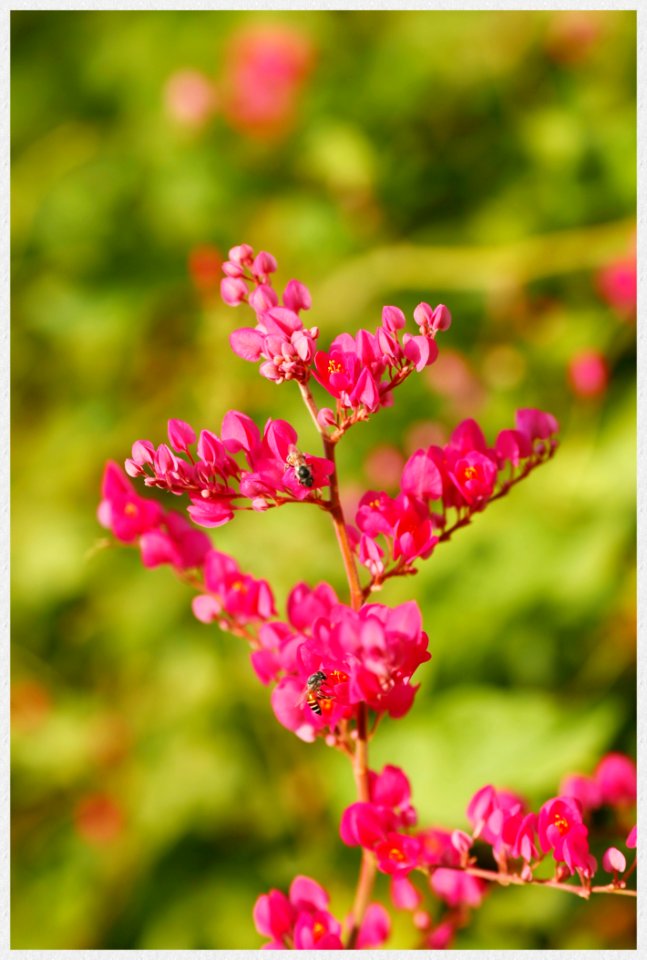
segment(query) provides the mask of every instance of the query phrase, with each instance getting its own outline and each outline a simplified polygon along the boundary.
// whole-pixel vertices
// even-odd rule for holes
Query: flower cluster
[[[546,800],[537,814],[528,809],[524,799],[513,792],[486,785],[471,798],[466,811],[472,832],[434,828],[416,829],[417,815],[412,805],[409,781],[401,769],[388,766],[379,775],[371,772],[369,801],[352,803],[341,815],[340,835],[345,844],[371,851],[378,870],[390,876],[390,894],[395,907],[412,911],[415,925],[423,933],[425,946],[446,946],[453,934],[456,921],[464,922],[466,909],[479,906],[487,889],[487,881],[558,884],[577,873],[583,894],[588,896],[598,864],[589,847],[589,827],[585,824],[583,806],[573,797],[562,795]],[[610,753],[597,766],[606,785],[608,802],[626,810],[632,773],[635,799],[635,765],[629,757]],[[621,889],[626,885],[626,857],[617,847],[609,847],[602,856],[603,869],[613,874],[612,888]],[[448,914],[433,924],[429,912],[420,909],[424,894],[412,881],[414,874],[428,874],[427,890],[445,904]],[[499,872],[479,868],[474,846],[477,840],[489,847]],[[534,871],[549,852],[556,863],[555,881],[535,880]],[[634,825],[625,841],[627,849],[636,848],[636,829]],[[458,915],[450,912],[460,908]]]
[[[133,444],[132,455],[125,463],[126,472],[132,477],[141,477],[147,486],[159,488],[177,495],[187,494],[191,502],[187,510],[194,522],[205,527],[217,527],[231,520],[236,509],[264,510],[284,503],[316,498],[320,489],[328,484],[334,466],[329,460],[309,455],[299,455],[296,447],[297,435],[293,427],[284,420],[267,420],[262,437],[256,425],[247,415],[232,410],[224,416],[220,436],[208,430],[201,430],[194,454],[191,450],[196,443],[196,432],[181,420],[170,420],[168,426],[169,443],[156,446],[150,440],[138,440]],[[307,470],[307,484],[299,477],[297,464],[301,459]],[[249,469],[243,469],[234,457],[242,452]],[[251,504],[236,504],[236,499],[247,499]]]
[[[469,418],[458,425],[447,443],[416,450],[403,466],[397,496],[371,490],[361,498],[352,524],[346,523],[335,467],[335,446],[349,427],[392,402],[394,389],[412,373],[432,364],[437,356],[436,334],[450,327],[451,317],[445,305],[418,304],[413,315],[418,333],[402,332],[407,319],[398,307],[385,306],[378,330],[339,334],[326,351],[317,350],[318,329],[305,327],[300,315],[312,305],[307,287],[292,279],[279,297],[272,285],[275,257],[244,244],[232,248],[223,266],[222,297],[231,306],[246,302],[256,314],[256,326],[236,329],[229,339],[236,355],[259,364],[262,376],[274,382],[295,381],[323,442],[324,458],[299,451],[296,430],[285,420],[268,420],[262,430],[241,411],[226,412],[218,434],[175,419],[168,421],[168,444],[137,440],[123,470],[109,462],[104,473],[99,520],[122,543],[138,546],[145,566],[167,564],[194,589],[193,612],[202,623],[214,623],[250,641],[252,666],[261,683],[273,686],[270,704],[279,723],[308,743],[320,737],[352,759],[359,799],[344,811],[339,828],[343,842],[362,849],[363,864],[353,909],[344,926],[330,913],[328,892],[311,878],[296,876],[287,895],[274,888],[257,900],[253,920],[267,947],[317,950],[381,946],[390,932],[389,914],[378,903],[367,905],[375,868],[389,877],[392,905],[410,912],[424,949],[445,948],[493,883],[546,883],[587,896],[594,890],[628,893],[626,856],[616,845],[598,853],[613,881],[602,888],[591,887],[599,864],[591,851],[588,816],[604,804],[625,815],[636,799],[636,766],[620,753],[605,756],[592,776],[572,775],[535,813],[518,794],[486,785],[473,796],[466,811],[471,831],[418,827],[408,779],[400,768],[387,765],[379,774],[368,769],[368,743],[381,716],[402,717],[411,709],[419,686],[412,681],[418,668],[431,658],[419,608],[413,600],[393,607],[366,601],[387,578],[416,572],[412,565],[555,453],[558,424],[551,414],[535,409],[518,409],[514,428],[502,430],[490,448],[479,425]],[[188,498],[187,515],[197,526],[217,527],[230,521],[237,510],[262,511],[288,503],[309,502],[327,511],[335,528],[349,585],[350,604],[343,603],[331,585],[297,583],[287,596],[286,620],[278,620],[270,583],[243,572],[234,558],[214,548],[207,536],[181,515],[137,494],[128,477],[141,478],[146,486]],[[311,376],[336,401],[335,409],[318,409],[308,386]],[[538,879],[536,869],[550,855],[555,865],[554,879]],[[357,559],[372,577],[363,589],[358,577]],[[625,841],[628,849],[636,848],[635,826]]]
[[[447,444],[417,450],[404,465],[398,494],[393,498],[381,491],[367,491],[360,500],[355,518],[357,529],[352,528],[350,533],[359,561],[371,572],[374,588],[387,576],[410,572],[413,560],[429,557],[439,540],[448,538],[454,530],[468,523],[473,513],[483,510],[489,502],[502,496],[513,485],[554,454],[557,444],[555,436],[559,425],[551,414],[532,409],[517,410],[515,429],[500,430],[493,448],[489,448],[479,425],[472,419],[465,420],[454,430]],[[450,526],[448,513],[455,510],[455,522]]]
[[[229,258],[223,265],[224,278],[221,283],[221,294],[225,303],[233,307],[245,302],[255,311],[257,321],[256,328],[245,327],[237,329],[230,336],[231,349],[243,359],[253,362],[263,359],[260,369],[261,375],[278,384],[286,380],[307,381],[316,350],[316,342],[319,332],[317,327],[305,328],[299,315],[300,311],[310,309],[311,297],[307,287],[294,279],[289,282],[284,290],[281,304],[271,282],[271,275],[278,267],[272,254],[262,251],[256,255],[251,245],[243,244],[229,250]]]
[[[430,659],[427,634],[422,630],[420,609],[414,601],[392,608],[379,604],[366,605],[356,611],[341,603],[329,585],[320,584],[312,590],[301,582],[291,591],[287,606],[289,622],[270,622],[261,628],[258,638],[259,648],[252,653],[252,665],[262,683],[278,682],[271,696],[272,707],[279,722],[305,741],[313,741],[319,732],[333,730],[345,719],[354,716],[356,705],[363,703],[376,712],[399,718],[410,709],[418,687],[411,683],[412,676],[419,665]]]
[[[233,351],[242,358],[254,362],[261,360],[260,374],[277,383],[293,379],[305,385],[311,374],[337,402],[337,411],[324,407],[319,413],[319,423],[323,429],[333,428],[333,436],[339,436],[354,423],[392,402],[392,391],[414,370],[420,371],[434,362],[438,354],[436,335],[451,325],[450,311],[442,304],[433,309],[428,303],[419,303],[412,316],[418,328],[418,334],[404,333],[400,342],[400,331],[407,322],[401,308],[390,306],[383,307],[381,324],[374,333],[361,329],[354,335],[343,333],[334,339],[328,351],[316,351],[318,327],[305,328],[298,313],[311,307],[311,296],[306,286],[292,279],[284,290],[281,302],[271,283],[271,276],[277,269],[276,259],[264,250],[256,255],[251,245],[245,244],[230,249],[229,260],[223,264],[224,279],[221,284],[221,294],[225,303],[232,307],[247,302],[256,314],[257,326],[240,328],[231,333],[230,340]]]
[[[560,794],[576,799],[584,811],[589,812],[606,805],[620,808],[634,806],[637,795],[637,778],[635,765],[631,759],[619,753],[610,753],[601,759],[592,776],[573,774],[564,778],[560,785]]]
[[[256,929],[261,935],[270,937],[270,941],[262,945],[264,949],[291,949],[321,950],[344,949],[341,937],[341,923],[328,911],[329,895],[317,882],[307,876],[296,876],[291,885],[288,896],[274,889],[258,898],[254,907],[253,916]],[[368,906],[359,929],[355,946],[359,948],[379,947],[388,937],[390,930],[390,918],[382,905],[374,903]]]
[[[105,468],[102,488],[103,498],[98,509],[99,520],[121,543],[139,546],[143,563],[147,568],[169,563],[180,576],[201,592],[192,600],[195,617],[206,623],[216,621],[221,628],[238,632],[248,624],[264,622],[276,613],[272,591],[267,582],[242,573],[233,558],[214,549],[208,536],[195,528],[181,515],[173,511],[165,511],[156,501],[139,497],[128,478],[117,464],[110,462]]]
[[[136,544],[140,547],[142,561],[147,568],[169,563],[179,572],[201,566],[211,546],[211,542],[206,534],[197,530],[180,514],[174,511],[166,511],[155,501],[139,496],[128,478],[117,464],[111,461],[105,467],[101,486],[102,498],[98,508],[98,518],[101,525],[111,531],[118,541],[127,544]]]

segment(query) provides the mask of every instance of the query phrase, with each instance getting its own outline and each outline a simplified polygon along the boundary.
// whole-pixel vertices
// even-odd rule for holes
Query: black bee
[[[322,711],[320,701],[334,699],[329,695],[321,691],[321,687],[327,682],[327,675],[322,671],[316,671],[307,678],[305,689],[297,701],[297,705],[305,702],[317,716],[322,716]]]
[[[292,446],[288,454],[286,462],[288,466],[293,468],[298,481],[301,485],[310,488],[314,485],[314,477],[311,469],[308,465],[305,457],[296,447]]]

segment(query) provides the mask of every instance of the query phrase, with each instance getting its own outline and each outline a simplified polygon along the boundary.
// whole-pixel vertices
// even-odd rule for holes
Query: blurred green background
[[[258,420],[284,415],[298,426],[301,447],[317,452],[316,438],[292,386],[274,387],[228,350],[228,333],[251,318],[219,303],[217,263],[231,245],[245,241],[278,256],[280,283],[296,276],[311,287],[322,348],[342,329],[376,328],[383,303],[447,302],[455,316],[437,364],[399,390],[395,405],[339,445],[340,469],[349,503],[367,488],[386,487],[398,456],[445,437],[462,417],[476,416],[492,441],[521,405],[552,410],[560,420],[562,445],[555,459],[436,552],[413,581],[391,582],[379,598],[393,604],[414,596],[423,608],[432,653],[414,709],[403,721],[384,721],[371,749],[372,767],[394,762],[409,772],[422,825],[464,826],[467,799],[486,782],[522,791],[536,807],[556,792],[562,774],[590,771],[607,749],[635,752],[635,331],[631,287],[635,198],[635,14],[630,12],[22,12],[12,13],[12,395],[13,735],[12,948],[257,948],[251,913],[256,896],[305,872],[332,890],[332,909],[343,918],[351,902],[359,857],[337,839],[340,813],[355,798],[347,761],[321,744],[305,745],[276,723],[241,642],[193,619],[189,593],[167,568],[144,571],[135,550],[90,551],[102,534],[95,516],[104,461],[125,459],[137,437],[162,442],[169,416],[217,430],[227,408],[242,409]],[[496,889],[455,941],[461,949],[633,947],[634,904],[602,897],[592,905],[545,889]],[[326,578],[344,590],[335,541],[323,515],[295,510],[239,517],[213,537],[253,575],[270,577],[280,605],[294,581]],[[397,915],[390,947],[415,945],[409,917]]]

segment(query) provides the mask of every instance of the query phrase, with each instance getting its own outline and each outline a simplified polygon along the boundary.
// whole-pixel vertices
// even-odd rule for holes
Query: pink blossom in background
[[[623,318],[634,316],[637,305],[637,262],[635,252],[631,255],[611,263],[599,271],[596,277],[596,287],[601,298],[613,308]]]
[[[571,388],[575,394],[581,397],[595,397],[604,393],[608,385],[609,373],[607,362],[603,355],[595,351],[584,351],[571,358],[568,365],[568,378]]]
[[[356,943],[356,949],[378,948],[383,944],[390,934],[391,924],[390,918],[385,908],[380,903],[371,903],[367,908],[360,926]]]
[[[374,448],[364,462],[364,471],[370,483],[389,489],[397,488],[404,463],[404,458],[400,451],[394,446],[383,444]]]
[[[455,934],[455,929],[454,924],[449,921],[445,921],[432,928],[427,937],[426,942],[427,947],[432,950],[443,950],[450,946]]]
[[[626,844],[627,848],[631,849],[635,849],[637,845],[637,828],[635,824],[631,830],[626,840]]]
[[[269,138],[279,136],[287,132],[295,120],[299,95],[314,63],[315,51],[313,44],[305,34],[287,25],[267,25],[248,26],[232,35],[228,42],[222,79],[223,111],[228,122],[240,132],[260,138]]]
[[[596,809],[602,803],[601,799],[599,786],[593,777],[576,774],[571,774],[562,779],[559,789],[559,795],[575,798],[580,804],[584,812]]]
[[[600,792],[601,802],[609,805],[627,806],[635,804],[637,795],[637,776],[636,765],[630,758],[618,753],[610,753],[601,760],[595,770],[594,778]]]
[[[214,83],[203,73],[194,69],[184,69],[176,72],[169,77],[164,90],[164,102],[168,115],[179,124],[189,127],[198,128],[207,123],[219,106],[218,97]]]

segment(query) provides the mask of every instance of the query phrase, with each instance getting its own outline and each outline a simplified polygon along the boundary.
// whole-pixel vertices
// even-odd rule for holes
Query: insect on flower
[[[320,700],[333,700],[333,696],[321,690],[322,686],[327,683],[328,676],[321,670],[313,673],[307,679],[305,689],[297,701],[297,706],[306,703],[316,715],[321,716],[322,712]]]
[[[311,469],[307,463],[306,458],[294,445],[290,445],[289,451],[286,460],[286,468],[293,468],[298,481],[301,485],[309,488],[313,486],[314,482],[314,477]]]

